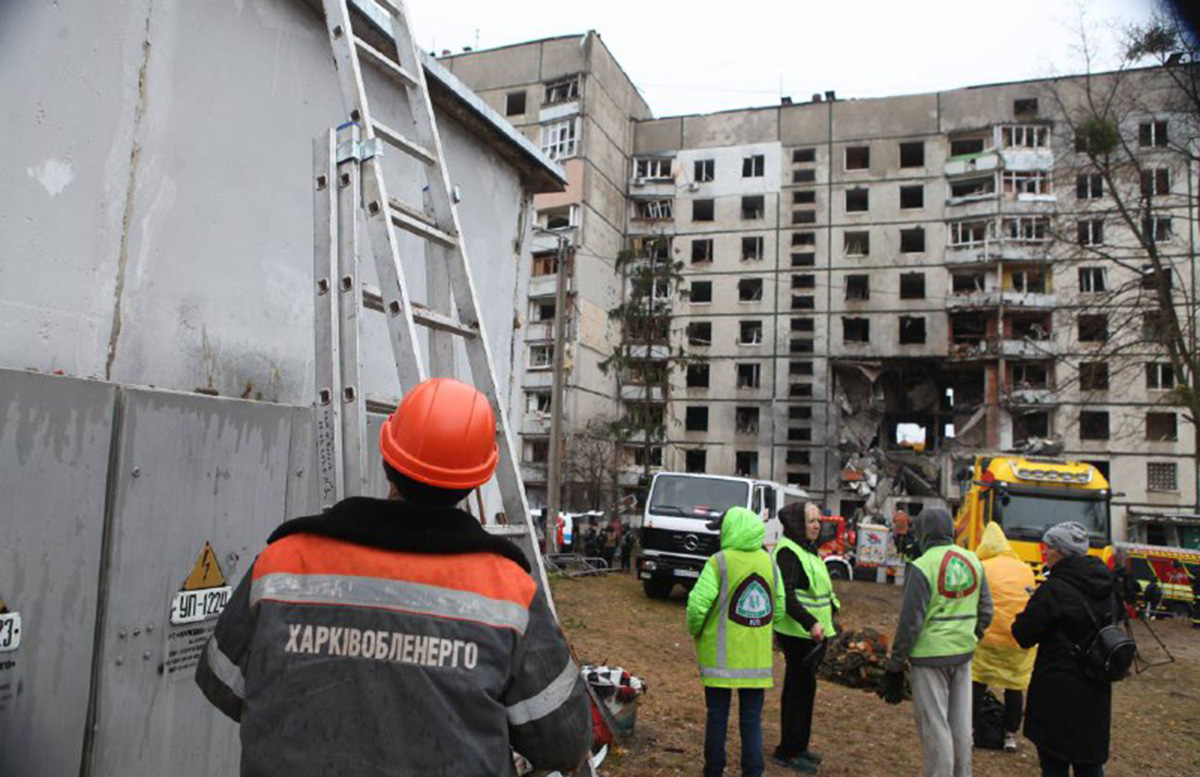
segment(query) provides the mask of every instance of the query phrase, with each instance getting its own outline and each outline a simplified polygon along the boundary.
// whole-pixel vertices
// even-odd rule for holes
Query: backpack
[[[1082,591],[1067,582],[1067,587],[1077,593],[1094,629],[1080,641],[1071,640],[1072,646],[1071,654],[1079,661],[1086,675],[1100,682],[1118,682],[1128,675],[1137,652],[1137,646],[1130,633],[1115,624],[1116,619],[1115,594],[1111,600],[1112,607],[1109,622],[1102,626],[1088,604]]]
[[[972,710],[974,747],[984,749],[1003,750],[1005,733],[1003,720],[1004,714],[1004,706],[990,690],[985,690]]]

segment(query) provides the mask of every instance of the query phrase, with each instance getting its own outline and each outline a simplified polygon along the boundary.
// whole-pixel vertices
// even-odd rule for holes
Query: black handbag
[[[1110,599],[1112,609],[1108,623],[1102,626],[1089,606],[1083,592],[1064,580],[1067,587],[1078,594],[1084,609],[1092,623],[1093,629],[1082,641],[1072,641],[1072,655],[1079,661],[1087,675],[1097,681],[1110,683],[1120,681],[1128,675],[1137,652],[1137,645],[1129,632],[1115,624],[1117,609],[1114,594]]]
[[[1003,719],[1004,715],[1004,706],[990,690],[984,691],[979,699],[979,703],[973,706],[973,739],[975,748],[998,750],[1003,750],[1005,734]]]

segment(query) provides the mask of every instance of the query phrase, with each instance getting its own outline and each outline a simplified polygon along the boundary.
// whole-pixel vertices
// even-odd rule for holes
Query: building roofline
[[[489,47],[437,56],[437,59],[451,59],[483,53],[487,53],[555,41],[585,38],[588,33],[584,33],[560,35]]]

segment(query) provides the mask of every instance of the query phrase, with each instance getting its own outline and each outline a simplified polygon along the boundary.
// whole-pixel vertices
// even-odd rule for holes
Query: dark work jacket
[[[586,689],[544,595],[530,575],[528,563],[517,546],[487,533],[471,515],[454,509],[358,497],[341,501],[325,514],[290,521],[276,530],[220,617],[198,665],[196,680],[209,701],[241,724],[242,777],[315,777],[319,775],[488,777],[513,773],[510,746],[541,769],[569,771],[579,764],[590,746],[592,723]]]
[[[1109,758],[1112,684],[1095,681],[1086,675],[1079,660],[1071,654],[1074,642],[1084,642],[1096,630],[1085,609],[1085,602],[1102,626],[1112,620],[1114,577],[1103,562],[1091,556],[1065,558],[1054,565],[1047,580],[1039,586],[1012,626],[1012,635],[1023,648],[1039,645],[1028,693],[1024,732],[1031,741],[1057,758],[1071,763],[1102,764]]]

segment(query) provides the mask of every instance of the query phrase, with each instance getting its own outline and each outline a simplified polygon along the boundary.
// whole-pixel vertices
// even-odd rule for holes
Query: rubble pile
[[[888,653],[888,641],[886,636],[871,628],[847,630],[830,641],[823,661],[818,669],[818,676],[823,679],[853,688],[878,689],[881,685]]]

